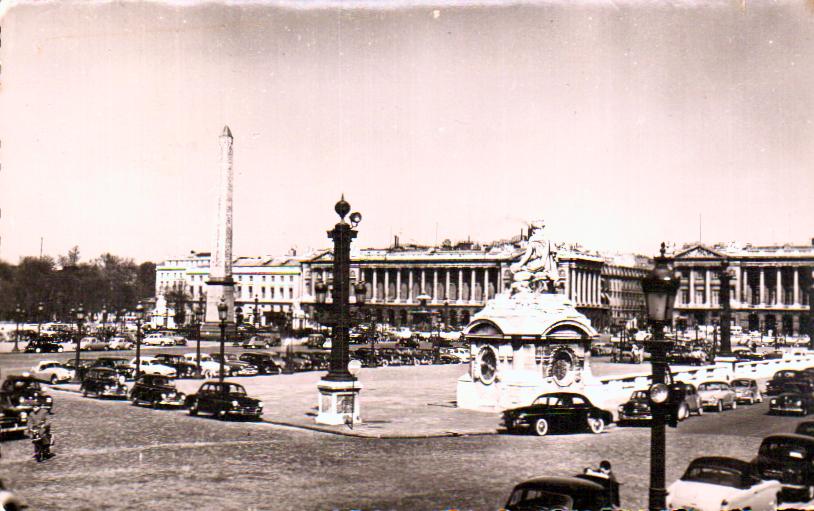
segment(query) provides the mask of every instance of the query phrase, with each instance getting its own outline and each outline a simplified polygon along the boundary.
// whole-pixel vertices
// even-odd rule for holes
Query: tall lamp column
[[[15,311],[16,327],[15,340],[13,349],[14,353],[19,351],[19,346],[18,346],[20,334],[20,320],[21,322],[23,312],[19,304],[17,304]]]
[[[228,314],[228,307],[224,298],[222,297],[217,307],[220,324],[220,357],[219,378],[219,382],[223,383],[224,379],[225,340],[225,336]]]
[[[41,328],[44,310],[44,306],[42,302],[39,302],[38,306],[37,307],[37,320],[38,324],[37,329],[37,337],[39,338],[41,335]]]
[[[142,336],[142,326],[145,315],[144,305],[140,301],[135,308],[135,316],[137,329],[136,336],[136,365],[134,377],[134,380],[138,380],[141,372],[140,365],[141,358],[140,351]]]
[[[731,344],[731,305],[730,300],[732,275],[731,277],[728,260],[724,259],[721,263],[719,275],[720,287],[720,309],[721,313],[720,324],[720,345],[719,356],[724,357],[731,357],[732,353]]]
[[[653,340],[647,344],[651,355],[651,377],[650,400],[657,405],[663,404],[669,398],[669,391],[665,384],[667,372],[667,353],[671,343],[664,338],[663,328],[671,323],[674,303],[680,280],[674,275],[670,265],[671,260],[665,256],[665,244],[662,242],[660,254],[655,260],[655,266],[648,276],[643,279],[642,284],[649,321],[653,329]],[[650,461],[649,511],[663,511],[666,507],[666,418],[664,406],[652,406]]]
[[[80,362],[81,340],[83,333],[82,327],[85,319],[85,312],[81,304],[74,312],[74,315],[77,326],[77,332],[75,340],[75,364],[74,368],[75,372],[75,377],[78,381],[80,374]]]

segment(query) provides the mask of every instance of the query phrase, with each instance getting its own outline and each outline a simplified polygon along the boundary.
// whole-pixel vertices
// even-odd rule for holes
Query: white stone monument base
[[[320,380],[318,387],[319,392],[318,403],[319,412],[315,420],[317,424],[331,425],[356,424],[361,423],[360,412],[360,399],[359,394],[362,388],[361,382],[357,381],[336,381]]]

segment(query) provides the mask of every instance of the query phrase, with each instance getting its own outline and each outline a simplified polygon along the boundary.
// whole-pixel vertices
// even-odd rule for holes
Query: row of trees
[[[111,318],[122,309],[133,310],[138,302],[153,297],[155,286],[155,264],[150,262],[138,264],[131,259],[107,253],[89,262],[81,262],[78,247],[74,247],[67,254],[56,259],[49,256],[39,257],[23,257],[16,266],[0,260],[0,319],[15,320],[15,311],[18,304],[23,311],[23,321],[55,320],[70,321],[70,309],[82,304],[86,311],[96,314],[106,306]],[[38,317],[38,306],[43,303],[43,317]]]

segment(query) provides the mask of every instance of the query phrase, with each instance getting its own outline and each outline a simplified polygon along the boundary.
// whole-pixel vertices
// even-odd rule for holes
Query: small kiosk
[[[535,222],[524,256],[512,268],[514,281],[509,291],[496,296],[474,317],[464,331],[472,355],[468,373],[459,378],[457,386],[457,403],[460,408],[487,410],[500,410],[529,404],[540,394],[559,391],[583,392],[586,385],[593,383],[589,361],[591,343],[598,335],[586,316],[578,312],[567,297],[559,293],[561,278],[558,274],[556,249],[542,237],[543,222]]]

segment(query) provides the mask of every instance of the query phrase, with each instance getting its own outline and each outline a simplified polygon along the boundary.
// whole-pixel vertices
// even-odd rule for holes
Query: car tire
[[[737,400],[733,400],[731,407],[731,410],[736,410],[737,408]]]
[[[699,404],[697,411],[697,415],[700,416],[701,416],[704,414],[704,410],[703,406]]]
[[[546,419],[541,418],[534,422],[534,429],[533,427],[534,433],[538,436],[544,436],[548,434],[549,430],[549,425]]]
[[[604,431],[605,427],[605,420],[601,417],[589,417],[587,420],[588,427],[591,433],[596,434],[600,434]]]
[[[717,403],[716,407],[716,411],[719,413],[723,412],[724,411],[724,407],[723,402],[719,400]]]
[[[56,375],[52,375],[50,379],[50,384],[52,385],[56,385],[58,382],[58,378]]]
[[[41,353],[42,351],[42,349],[38,347],[36,348],[35,349],[35,353]]]
[[[57,352],[60,353],[62,353],[64,351],[64,347],[60,346],[57,348]]]
[[[763,402],[763,398],[762,394],[758,394],[758,396],[756,400],[757,403],[761,403]]]
[[[190,416],[197,416],[198,414],[198,404],[197,400],[193,400],[190,406],[188,411]]]
[[[688,406],[686,403],[682,403],[679,407],[678,411],[677,416],[678,421],[683,421],[689,417],[690,415],[690,411]]]

